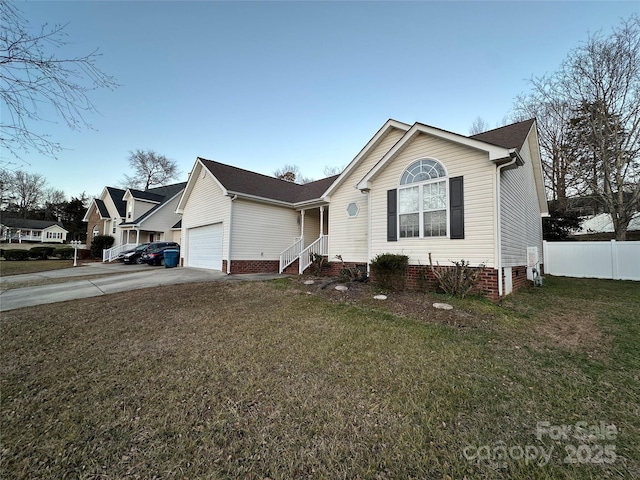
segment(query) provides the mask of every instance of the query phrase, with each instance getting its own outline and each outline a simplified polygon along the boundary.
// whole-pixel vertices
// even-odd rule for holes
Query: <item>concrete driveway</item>
[[[267,280],[281,277],[277,274],[229,275],[219,271],[180,267],[174,268],[152,267],[145,265],[104,264],[96,263],[74,268],[55,270],[30,274],[0,277],[0,312],[26,307],[116,293],[138,289],[177,284],[216,281],[228,281]],[[67,282],[6,290],[2,290],[2,286],[11,283],[66,278]],[[73,280],[73,277],[86,276],[91,275],[109,275],[93,279]]]

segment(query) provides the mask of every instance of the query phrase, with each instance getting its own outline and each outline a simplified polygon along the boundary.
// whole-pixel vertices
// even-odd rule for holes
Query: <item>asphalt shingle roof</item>
[[[262,198],[280,201],[288,203],[296,203],[311,200],[318,199],[338,176],[334,176],[305,184],[298,184],[213,161],[199,158],[203,164],[228,191],[250,195]]]
[[[521,148],[535,120],[536,119],[530,119],[470,136],[470,138],[506,148]]]
[[[3,215],[0,221],[4,226],[12,228],[29,229],[41,230],[51,226],[56,225],[64,228],[61,223],[55,221],[39,220],[25,219],[17,217],[6,217]]]
[[[97,198],[93,200],[95,200],[96,206],[101,217],[106,218],[110,217],[109,216],[108,210],[103,200]]]
[[[106,187],[109,194],[117,210],[120,217],[125,217],[126,213],[126,203],[123,199],[125,192],[124,190],[112,187]]]

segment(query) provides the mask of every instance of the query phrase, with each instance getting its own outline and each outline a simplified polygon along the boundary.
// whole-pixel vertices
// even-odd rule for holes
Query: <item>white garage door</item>
[[[217,270],[222,270],[223,234],[222,222],[210,225],[199,227],[189,229],[187,235],[188,242],[187,261],[187,265],[191,267],[212,269]]]

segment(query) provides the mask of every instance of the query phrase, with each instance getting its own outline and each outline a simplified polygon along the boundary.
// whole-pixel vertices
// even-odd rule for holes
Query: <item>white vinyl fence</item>
[[[640,241],[617,242],[613,240],[607,242],[543,242],[544,273],[552,275],[627,280],[640,280]]]

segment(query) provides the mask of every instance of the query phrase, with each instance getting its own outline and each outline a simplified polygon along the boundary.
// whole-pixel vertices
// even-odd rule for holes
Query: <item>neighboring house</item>
[[[115,237],[114,247],[136,245],[140,243],[158,241],[175,241],[175,225],[181,218],[175,211],[177,203],[186,184],[186,182],[153,188],[144,191],[133,189],[124,190],[112,187],[105,187],[99,198],[94,198],[83,219],[87,224],[87,245],[90,246],[93,238],[98,235],[109,235]]]
[[[28,219],[7,217],[3,215],[0,221],[1,237],[2,241],[14,243],[30,242],[53,243],[65,243],[68,232],[59,222],[42,220],[34,220]]]
[[[597,234],[611,234],[612,238],[616,238],[613,236],[614,230],[613,222],[610,214],[606,213],[601,213],[594,216],[584,218],[579,229],[572,234],[577,237],[590,236]],[[640,232],[640,212],[636,212],[633,216],[627,227],[627,233]]]
[[[480,285],[489,297],[496,299],[525,283],[527,272],[527,247],[536,247],[542,264],[542,216],[548,214],[535,120],[529,120],[468,137],[418,123],[411,125],[389,119],[340,175],[303,185],[299,185],[200,158],[195,163],[177,209],[182,216],[182,237],[181,262],[186,266],[216,269],[231,273],[275,271],[304,271],[309,265],[310,252],[326,255],[335,272],[340,266],[335,257],[339,254],[346,263],[367,265],[374,256],[387,252],[409,255],[409,280],[415,284],[418,269],[427,264],[430,252],[435,263],[449,266],[451,261],[466,259],[474,266],[486,265]]]

